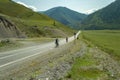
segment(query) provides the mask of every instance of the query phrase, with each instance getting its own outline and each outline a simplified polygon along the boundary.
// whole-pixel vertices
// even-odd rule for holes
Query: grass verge
[[[96,67],[98,63],[99,62],[94,59],[92,54],[90,53],[88,53],[82,56],[83,57],[78,58],[75,60],[71,70],[70,71],[66,76],[66,78],[65,76],[66,80],[68,79],[75,80],[94,80],[101,79],[101,77],[104,77],[102,79],[104,79],[106,75],[106,72],[102,71]]]

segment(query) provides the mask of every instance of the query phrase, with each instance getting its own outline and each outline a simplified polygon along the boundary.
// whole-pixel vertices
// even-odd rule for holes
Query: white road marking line
[[[19,62],[23,60],[24,60],[37,55],[47,51],[51,49],[48,49],[48,50],[43,51],[39,53],[34,54],[23,58],[10,62],[0,66],[0,68],[7,66],[14,63]],[[52,49],[54,48],[50,48]]]

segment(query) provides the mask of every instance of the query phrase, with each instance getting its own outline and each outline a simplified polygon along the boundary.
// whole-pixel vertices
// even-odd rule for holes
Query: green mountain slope
[[[54,20],[43,14],[42,14],[35,12],[28,8],[22,5],[16,3],[11,0],[0,0],[0,16],[2,16],[6,18],[6,19],[10,21],[20,29],[22,33],[24,33],[26,36],[31,37],[57,37],[57,36],[61,37],[66,36],[70,34],[72,34],[70,33],[74,31],[73,30],[69,28]]]
[[[83,27],[82,25],[81,29],[120,29],[120,0],[116,0],[116,1],[112,3],[106,7],[100,10],[99,10],[96,12],[88,16],[83,22]]]
[[[68,26],[70,26],[70,27],[75,29],[79,29],[80,21],[81,21],[85,18],[86,18],[87,15],[79,13],[75,11],[69,9],[65,7],[56,7],[51,9],[50,9],[44,12],[42,12],[42,13],[47,15],[56,20]]]
[[[0,0],[0,13],[10,16],[15,17],[26,19],[36,19],[40,20],[41,19],[50,20],[50,18],[48,18],[48,17],[38,13],[34,12],[30,9],[25,7],[10,0]]]

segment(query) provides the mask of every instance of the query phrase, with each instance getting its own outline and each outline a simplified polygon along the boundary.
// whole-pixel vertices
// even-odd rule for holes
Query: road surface
[[[55,48],[55,43],[54,42],[51,42],[47,43],[35,46],[23,48],[19,49],[6,52],[4,52],[0,53],[0,70],[2,70],[2,68],[9,67],[9,66],[17,63],[28,59],[29,58],[39,55],[42,53],[46,52]],[[66,44],[66,40],[65,39],[61,39],[59,42],[60,46]],[[72,37],[69,37],[69,42],[73,41],[75,39],[73,35]],[[76,38],[81,32],[80,30],[76,35]]]

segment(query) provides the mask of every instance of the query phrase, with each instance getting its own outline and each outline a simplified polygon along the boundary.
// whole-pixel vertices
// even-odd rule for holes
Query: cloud
[[[31,8],[33,11],[37,11],[37,8],[34,6],[30,6],[30,4],[28,8]]]
[[[22,5],[33,10],[33,11],[37,11],[37,8],[34,6],[25,4],[25,3],[18,1],[19,2],[15,2]]]
[[[85,11],[86,14],[90,14],[98,10],[96,9],[92,9]]]

